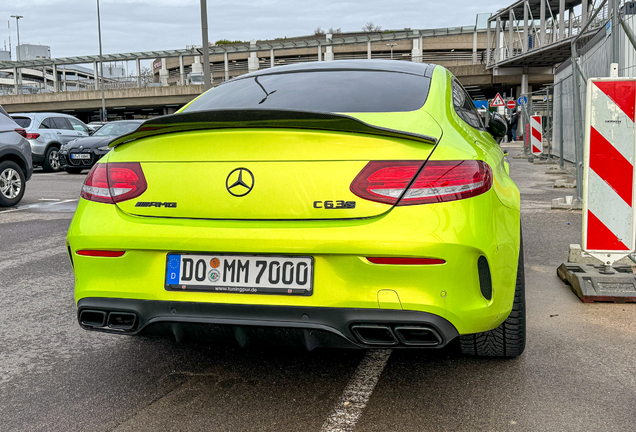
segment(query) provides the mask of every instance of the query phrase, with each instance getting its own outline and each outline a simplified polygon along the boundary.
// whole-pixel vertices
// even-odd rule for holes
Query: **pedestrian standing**
[[[517,130],[519,119],[518,111],[516,110],[514,111],[513,112],[512,117],[510,121],[510,127],[512,134],[512,141],[516,141],[517,137]]]

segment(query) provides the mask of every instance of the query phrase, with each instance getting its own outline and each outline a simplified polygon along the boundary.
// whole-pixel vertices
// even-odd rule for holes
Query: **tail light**
[[[26,129],[20,128],[15,128],[14,131],[20,135],[25,138],[27,138],[27,134],[25,130]]]
[[[124,201],[140,196],[147,188],[147,184],[140,164],[136,162],[123,162],[121,163],[108,163],[96,164],[91,170],[86,178],[80,194],[82,198],[92,201],[112,204]]]
[[[40,137],[40,134],[38,133],[26,133],[26,134],[25,138],[30,139],[36,139]]]
[[[466,160],[456,161],[428,161],[422,170],[423,161],[370,161],[350,185],[351,191],[362,199],[401,206],[452,201],[468,198],[479,195],[489,190],[492,185],[492,172],[489,166],[484,161]]]

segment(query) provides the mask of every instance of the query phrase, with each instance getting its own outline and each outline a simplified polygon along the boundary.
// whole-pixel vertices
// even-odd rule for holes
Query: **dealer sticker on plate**
[[[166,290],[238,293],[300,295],[311,295],[313,287],[313,258],[305,256],[274,256],[228,255],[168,254],[166,272]]]

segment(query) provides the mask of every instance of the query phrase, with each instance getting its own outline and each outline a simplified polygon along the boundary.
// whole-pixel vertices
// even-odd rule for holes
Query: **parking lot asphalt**
[[[0,275],[0,431],[156,431],[160,430],[267,431],[311,431],[332,430],[383,431],[628,431],[636,430],[636,304],[583,304],[556,276],[556,267],[567,258],[568,244],[581,242],[581,211],[550,210],[551,199],[575,194],[573,189],[552,189],[555,180],[563,177],[545,173],[547,167],[513,158],[521,149],[511,145],[511,173],[522,192],[522,215],[526,270],[528,337],[526,353],[514,360],[480,359],[461,356],[454,345],[439,351],[384,351],[380,352],[270,347],[239,347],[125,337],[83,331],[77,324],[73,296],[73,275],[66,255],[64,239],[85,175],[35,173],[18,208],[0,209]]]

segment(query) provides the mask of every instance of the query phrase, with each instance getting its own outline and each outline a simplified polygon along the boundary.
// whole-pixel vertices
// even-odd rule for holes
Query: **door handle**
[[[62,133],[60,131],[56,131],[56,134],[60,135]]]

